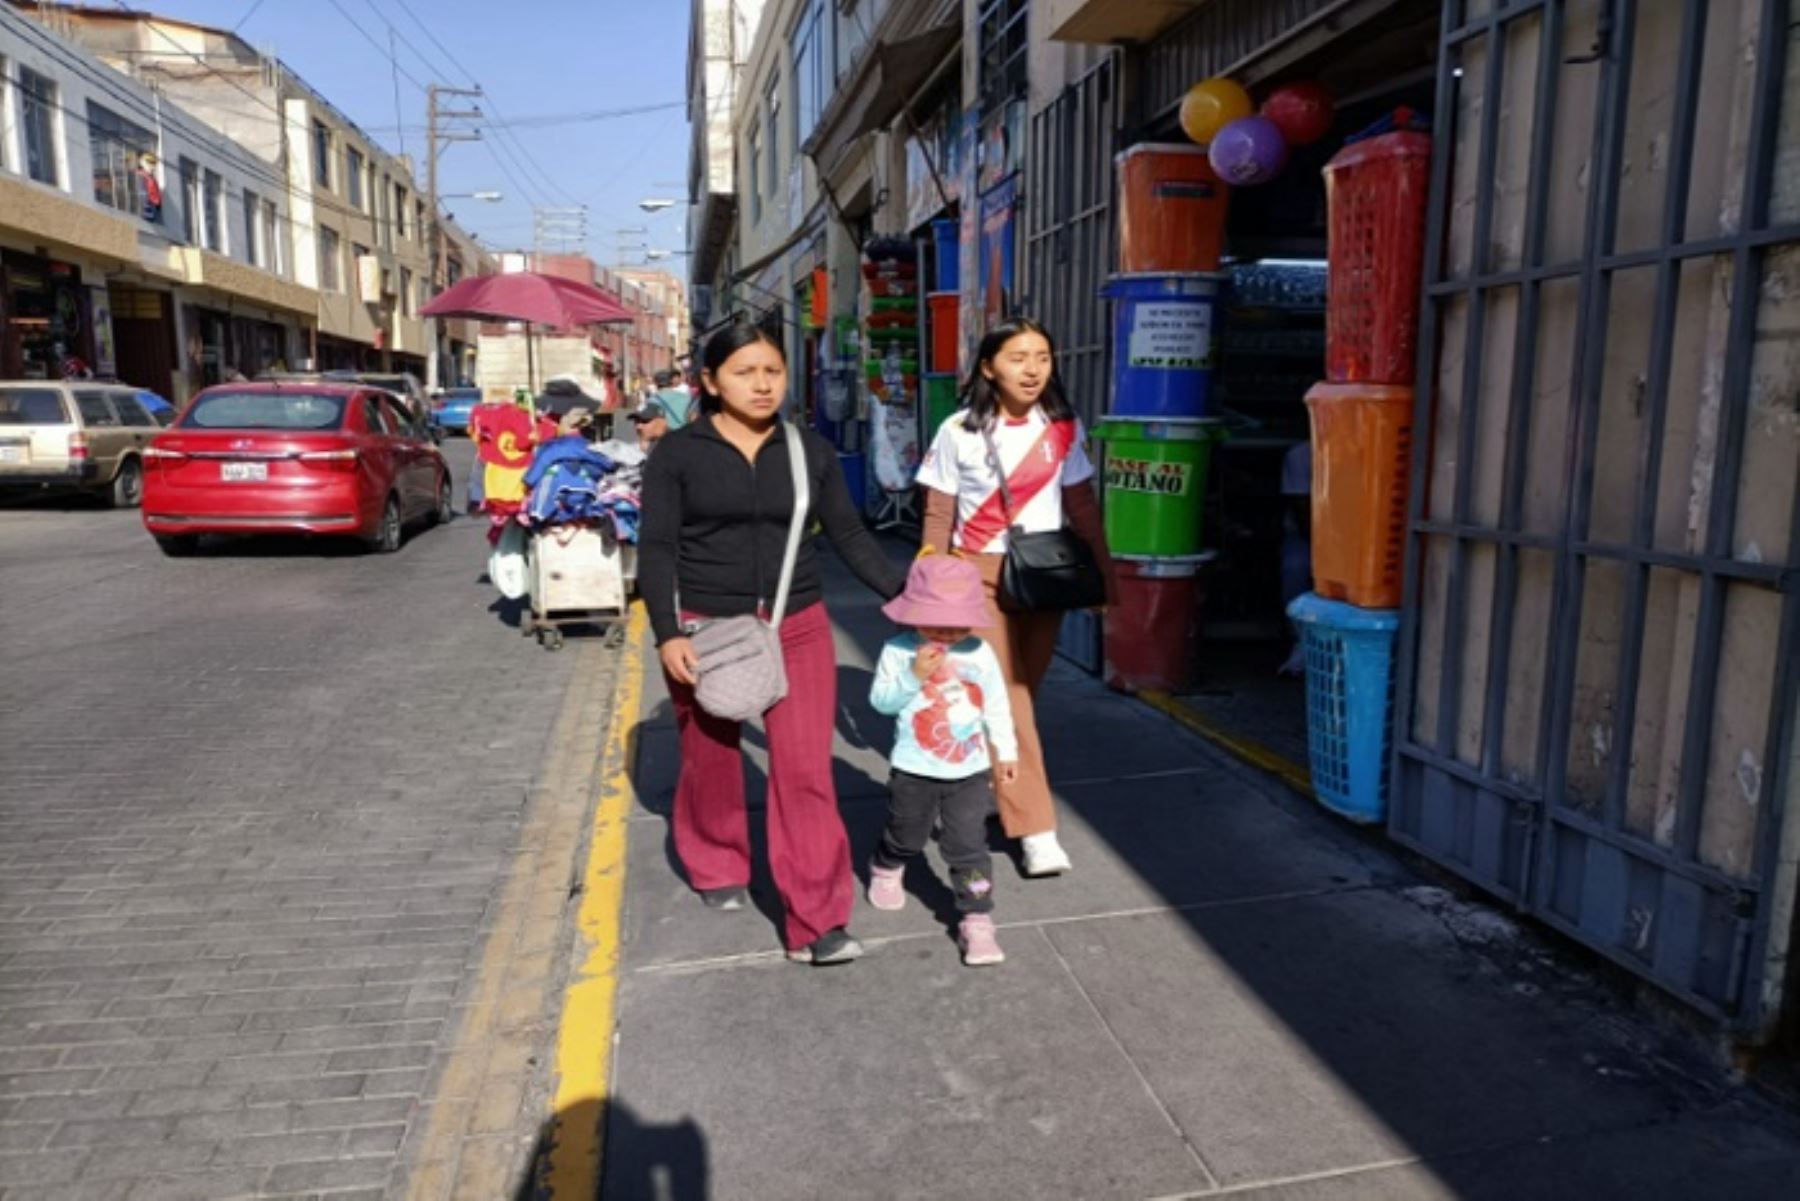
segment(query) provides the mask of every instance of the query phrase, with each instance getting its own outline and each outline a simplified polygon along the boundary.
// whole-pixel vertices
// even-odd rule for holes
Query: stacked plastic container
[[[1329,277],[1327,303],[1327,379],[1307,393],[1313,440],[1312,561],[1315,591],[1289,606],[1305,650],[1310,758],[1315,792],[1323,804],[1357,821],[1378,822],[1386,816],[1394,692],[1394,655],[1401,600],[1408,471],[1412,447],[1415,362],[1431,144],[1429,135],[1401,129],[1347,145],[1325,168],[1329,227]]]
[[[1106,448],[1104,481],[1107,537],[1120,571],[1120,602],[1107,611],[1105,676],[1110,685],[1128,691],[1180,689],[1192,681],[1201,604],[1202,512],[1213,447],[1223,436],[1222,423],[1213,416],[1213,375],[1217,337],[1215,315],[1225,276],[1218,274],[1230,191],[1213,172],[1204,146],[1148,144],[1131,148],[1116,158],[1120,204],[1119,273],[1109,280],[1102,294],[1114,302],[1112,395],[1109,415],[1093,432]]]
[[[932,289],[927,295],[927,356],[923,403],[924,427],[922,433],[924,444],[929,445],[942,424],[958,407],[958,361],[960,337],[960,225],[955,219],[939,219],[931,222],[931,245]]]

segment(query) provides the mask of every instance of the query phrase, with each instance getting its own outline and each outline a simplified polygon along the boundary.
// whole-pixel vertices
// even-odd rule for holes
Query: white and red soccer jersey
[[[1085,450],[1086,432],[1079,421],[1051,422],[1039,406],[1027,418],[1015,423],[1002,418],[992,433],[1018,510],[1013,523],[1030,533],[1053,531],[1063,527],[1062,489],[1091,479],[1096,471]],[[920,466],[917,483],[957,498],[956,548],[971,553],[1005,553],[1008,523],[999,489],[999,482],[982,435],[964,428],[965,412],[958,412],[944,422]]]

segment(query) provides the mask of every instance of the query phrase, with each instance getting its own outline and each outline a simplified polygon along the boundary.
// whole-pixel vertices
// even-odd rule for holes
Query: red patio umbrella
[[[561,329],[600,324],[632,323],[636,315],[595,287],[573,280],[530,271],[464,279],[439,295],[420,310],[423,316],[500,321],[516,321]],[[532,353],[531,334],[527,328],[528,377],[536,374],[529,362]],[[535,377],[527,381],[535,392]]]

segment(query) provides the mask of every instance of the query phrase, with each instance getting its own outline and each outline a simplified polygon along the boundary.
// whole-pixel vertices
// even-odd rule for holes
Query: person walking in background
[[[665,436],[645,467],[638,581],[653,629],[680,731],[681,764],[673,818],[674,846],[692,884],[712,909],[733,910],[746,907],[752,867],[739,725],[700,709],[695,692],[701,666],[689,633],[708,619],[768,612],[778,585],[796,499],[781,411],[787,392],[787,366],[780,344],[758,327],[740,323],[716,333],[704,348],[704,411],[693,424]],[[784,939],[790,958],[815,965],[846,963],[862,955],[862,945],[846,930],[856,900],[848,839],[838,807],[831,762],[837,710],[837,667],[831,620],[825,608],[815,537],[803,537],[799,547],[779,636],[789,688],[764,717],[768,748],[767,838],[771,873],[785,910]],[[863,522],[851,500],[834,448],[813,430],[801,432],[811,505],[807,529],[818,523],[851,570],[884,600],[899,594],[904,578]]]
[[[898,719],[892,755],[891,794],[887,827],[870,865],[869,901],[877,910],[903,909],[905,865],[922,852],[935,824],[941,827],[940,840],[959,914],[958,941],[966,965],[983,966],[1003,962],[992,917],[994,884],[985,822],[992,803],[992,775],[1010,783],[1016,780],[1018,748],[1004,676],[992,649],[972,632],[993,625],[979,570],[968,561],[932,553],[914,561],[905,592],[882,610],[899,625],[911,628],[886,642],[878,661],[870,701],[876,711]]]
[[[667,426],[670,431],[682,428],[690,423],[692,415],[693,396],[674,370],[662,370],[655,375],[656,390],[651,399],[663,410]]]
[[[1010,525],[1027,532],[1053,531],[1067,524],[1089,546],[1106,577],[1109,603],[1116,599],[1116,581],[1092,482],[1095,471],[1085,449],[1085,432],[1063,391],[1056,372],[1054,343],[1047,330],[1032,319],[1012,316],[993,326],[979,345],[976,365],[964,387],[964,408],[943,423],[922,462],[917,481],[927,489],[923,541],[926,548],[949,548],[973,559],[1000,614],[998,622],[977,632],[994,650],[1006,678],[1020,747],[1017,778],[998,780],[998,808],[1006,835],[1021,840],[1025,875],[1034,877],[1066,873],[1072,865],[1058,838],[1056,815],[1035,720],[1033,697],[1051,666],[1063,614],[1057,612],[1007,611],[999,587]],[[999,485],[1004,474],[1016,509],[1009,515]]]

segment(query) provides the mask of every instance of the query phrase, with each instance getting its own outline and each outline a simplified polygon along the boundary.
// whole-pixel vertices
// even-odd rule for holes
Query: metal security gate
[[[1748,1038],[1766,1037],[1780,1001],[1799,822],[1781,815],[1792,780],[1800,600],[1800,58],[1789,0],[1446,0],[1441,34],[1436,137],[1411,500],[1391,828],[1394,836],[1657,983]]]
[[[1113,157],[1123,119],[1115,55],[1098,64],[1032,120],[1026,164],[1025,219],[1026,280],[1020,310],[1041,320],[1058,338],[1058,368],[1070,399],[1090,428],[1107,410],[1110,381],[1110,309],[1098,294],[1115,261]],[[1101,669],[1100,622],[1084,612],[1065,618],[1060,651],[1092,673]]]

